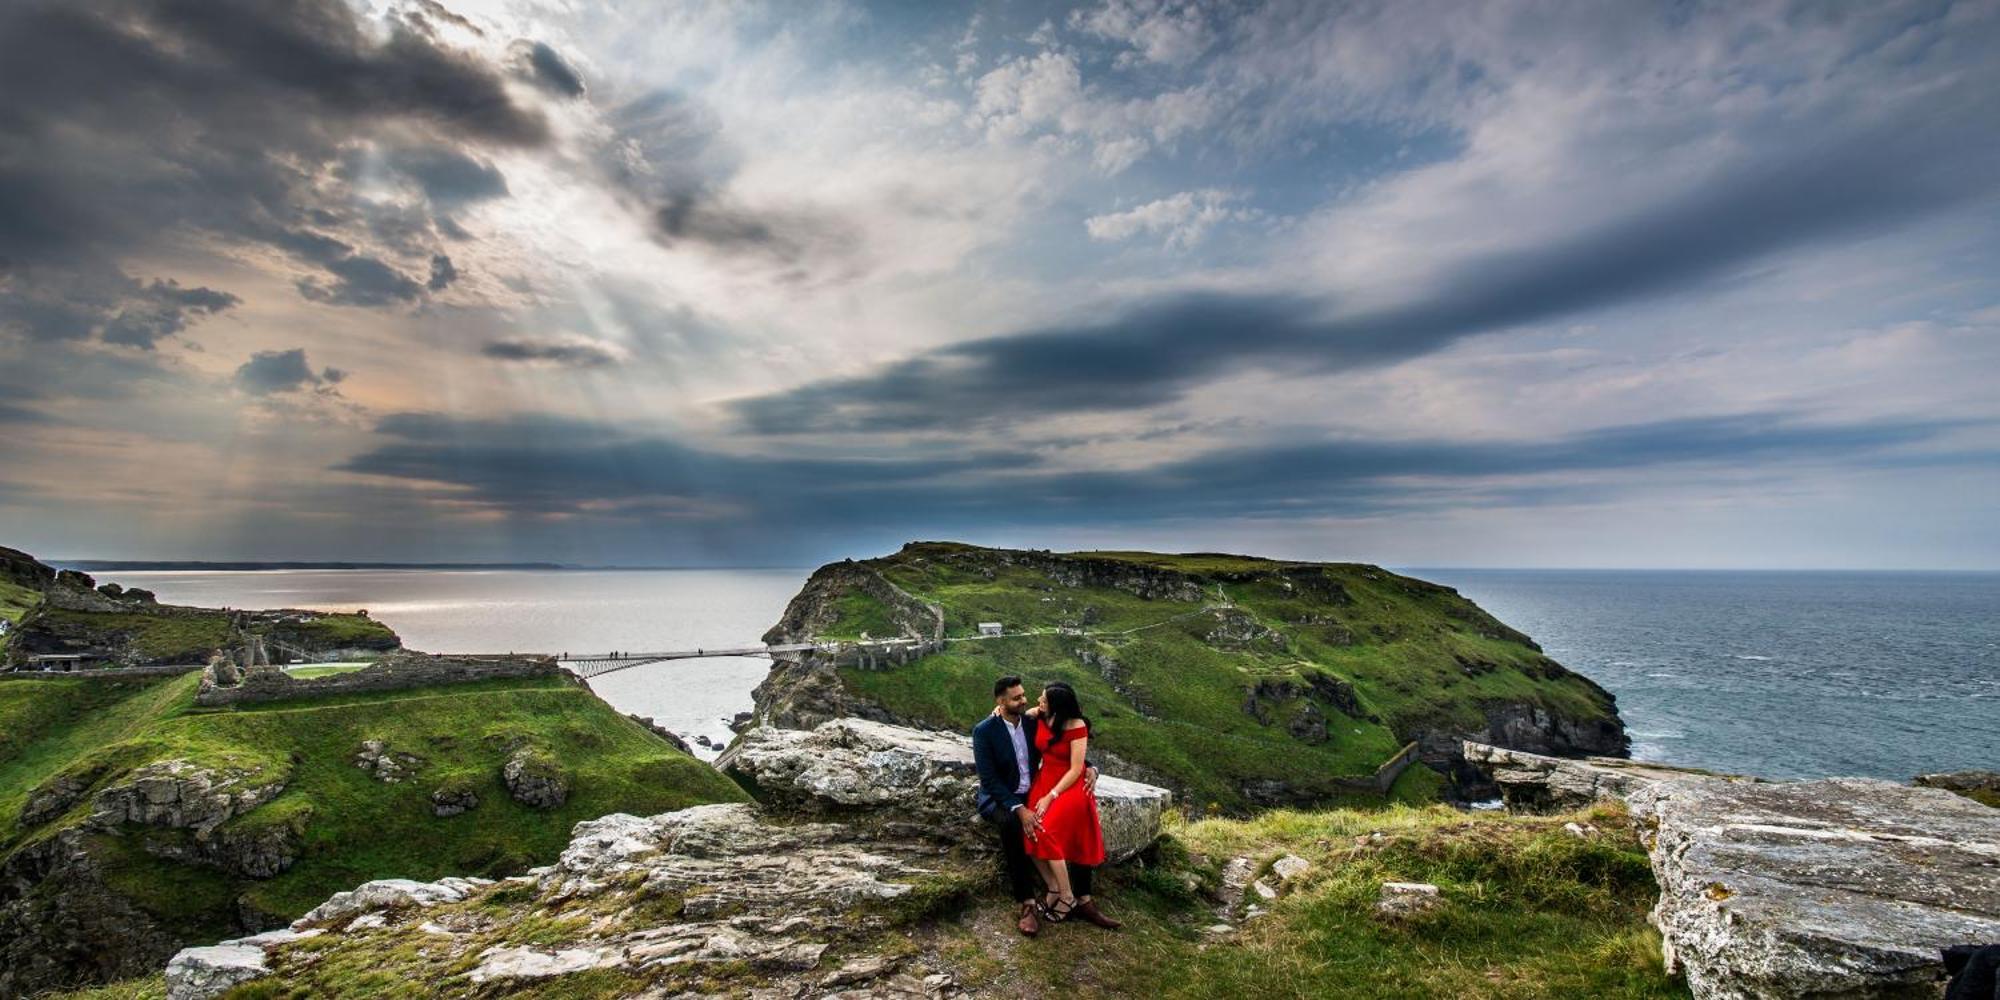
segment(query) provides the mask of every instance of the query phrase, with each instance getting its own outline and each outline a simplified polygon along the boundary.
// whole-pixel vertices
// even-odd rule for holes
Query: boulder
[[[234,987],[269,974],[268,952],[277,946],[312,937],[323,932],[316,930],[305,931],[277,930],[245,938],[226,941],[212,946],[183,949],[170,960],[165,973],[168,1000],[203,1000],[222,995]]]
[[[750,787],[773,808],[832,818],[913,826],[948,840],[984,845],[993,839],[989,828],[978,818],[974,801],[978,782],[968,735],[902,727],[861,719],[835,719],[808,731],[760,728],[749,731],[718,759],[717,766]],[[1109,861],[1125,860],[1154,843],[1171,796],[1165,789],[1101,775],[1096,790]]]
[[[1670,968],[1683,970],[1696,998],[1867,997],[1916,994],[1935,989],[1944,976],[1939,949],[1958,943],[2000,941],[2000,812],[1945,791],[1855,777],[1802,782],[1656,781],[1631,793],[1629,803],[1649,848],[1661,895],[1652,917],[1662,932]]]
[[[494,883],[488,879],[451,877],[428,883],[405,879],[386,879],[367,882],[353,890],[337,893],[293,923],[294,930],[339,923],[361,914],[393,909],[418,909],[443,903],[459,902],[478,889]]]
[[[503,767],[503,778],[512,797],[517,801],[535,808],[550,809],[562,806],[567,800],[570,782],[567,772],[553,759],[531,748],[524,747],[514,753]]]
[[[434,790],[431,797],[434,816],[447,817],[460,814],[477,807],[479,803],[476,793],[469,787],[449,785]]]
[[[165,973],[168,1000],[203,1000],[220,995],[237,985],[265,976],[270,972],[265,951],[260,947],[231,943],[185,949],[175,955],[168,965]]]
[[[652,718],[628,712],[627,717],[638,724],[686,754],[693,756],[693,751],[686,740],[675,733],[660,725]],[[706,738],[699,738],[700,743],[707,744]]]
[[[1377,913],[1384,917],[1392,919],[1404,919],[1432,911],[1442,904],[1439,888],[1435,884],[1424,883],[1386,882],[1381,887],[1376,908]]]
[[[392,750],[383,740],[365,740],[352,758],[355,766],[368,771],[378,780],[390,784],[398,783],[413,776],[426,762],[417,755]]]

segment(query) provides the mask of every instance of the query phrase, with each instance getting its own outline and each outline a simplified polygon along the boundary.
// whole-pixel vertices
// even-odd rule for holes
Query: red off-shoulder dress
[[[1105,858],[1105,847],[1096,799],[1080,778],[1052,802],[1044,818],[1041,836],[1030,836],[1026,842],[1027,852],[1033,857],[1092,866],[1101,865]],[[1044,725],[1037,729],[1038,744],[1042,754],[1039,770],[1031,786],[1027,802],[1032,809],[1059,783],[1068,770],[1075,741],[1088,734],[1088,726],[1079,726],[1057,734]]]

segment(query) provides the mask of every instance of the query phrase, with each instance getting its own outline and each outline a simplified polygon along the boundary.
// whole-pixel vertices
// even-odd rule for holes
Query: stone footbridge
[[[675,660],[722,657],[774,657],[785,654],[813,653],[870,664],[882,660],[896,660],[929,652],[937,645],[933,642],[910,638],[896,638],[870,641],[766,644],[645,652],[616,651],[607,653],[561,654],[555,658],[579,677],[590,678],[635,667]]]

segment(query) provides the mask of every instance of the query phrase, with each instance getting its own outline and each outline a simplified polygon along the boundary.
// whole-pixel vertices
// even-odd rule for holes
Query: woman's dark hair
[[[1068,683],[1059,681],[1047,684],[1044,691],[1048,701],[1050,718],[1045,721],[1050,730],[1058,735],[1063,732],[1069,719],[1081,719],[1087,727],[1090,721],[1082,713],[1076,693]]]

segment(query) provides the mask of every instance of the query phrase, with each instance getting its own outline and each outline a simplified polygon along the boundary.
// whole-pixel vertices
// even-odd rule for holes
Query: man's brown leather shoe
[[[1109,930],[1115,930],[1123,926],[1122,922],[1104,915],[1098,908],[1093,899],[1077,905],[1074,910],[1075,915],[1101,928]]]
[[[1029,937],[1034,937],[1040,931],[1040,922],[1035,903],[1031,900],[1021,902],[1019,919],[1016,926],[1022,934]]]

